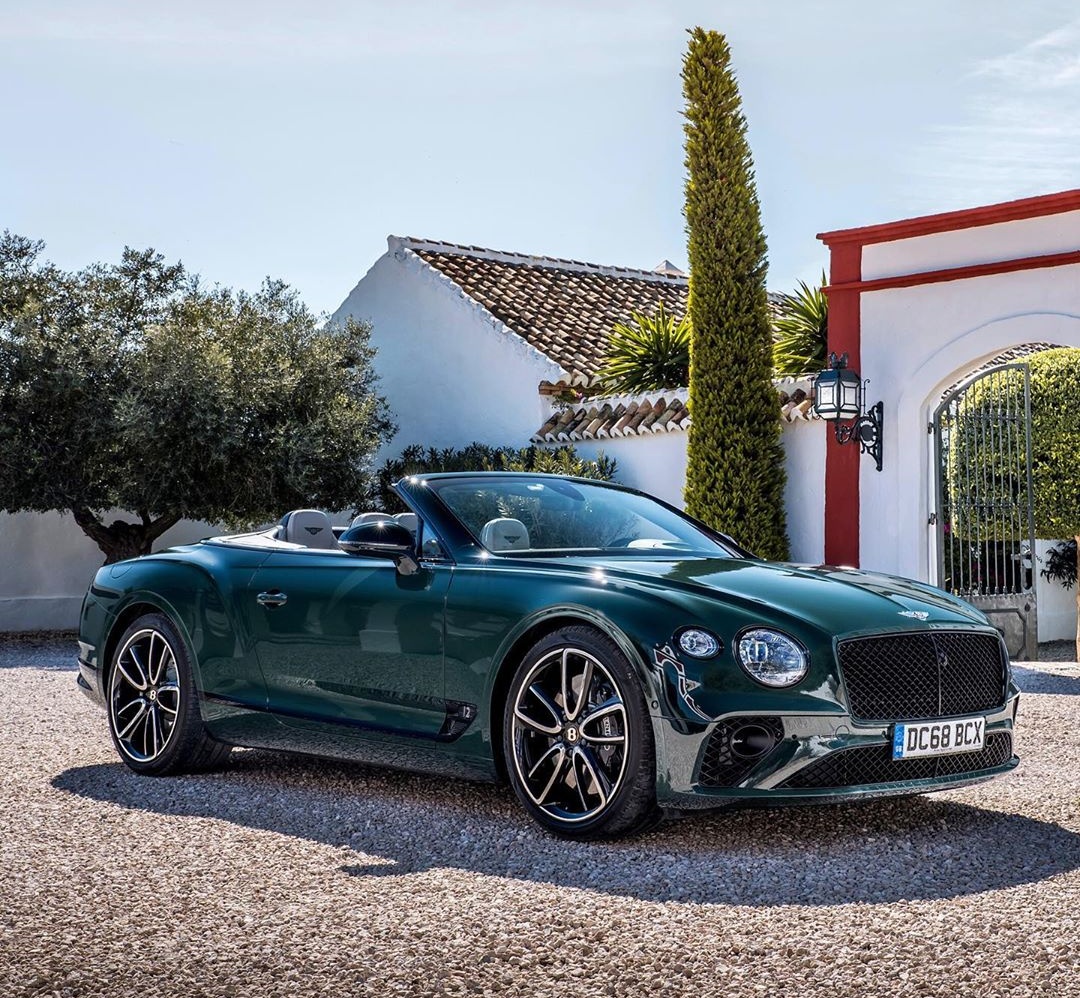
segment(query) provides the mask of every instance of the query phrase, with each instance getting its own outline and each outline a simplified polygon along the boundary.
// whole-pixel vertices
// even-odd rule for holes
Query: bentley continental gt
[[[340,529],[321,510],[292,510],[270,529],[214,538],[101,568],[81,606],[78,684],[104,707],[116,752],[131,769],[150,776],[176,774],[217,765],[234,746],[277,749],[400,767],[458,778],[507,781],[524,809],[546,829],[581,840],[638,831],[666,815],[742,802],[765,804],[845,801],[940,790],[984,781],[1015,768],[1013,732],[1018,696],[1004,642],[979,610],[929,585],[847,568],[766,562],[674,507],[640,492],[607,483],[528,473],[454,473],[403,479],[394,488],[408,512],[368,511]]]

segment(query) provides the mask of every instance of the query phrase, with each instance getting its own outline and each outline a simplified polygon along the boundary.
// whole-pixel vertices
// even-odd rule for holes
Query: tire
[[[121,635],[111,660],[106,690],[106,702],[110,731],[115,748],[123,761],[138,774],[161,776],[200,771],[216,766],[229,754],[230,747],[214,740],[207,732],[201,718],[192,662],[185,642],[174,623],[162,613],[149,613],[133,621]]]
[[[514,674],[504,707],[503,748],[509,780],[524,809],[541,825],[563,837],[578,840],[613,838],[644,830],[660,820],[655,793],[655,755],[653,735],[639,679],[624,654],[612,640],[589,626],[573,625],[556,630],[533,645]]]

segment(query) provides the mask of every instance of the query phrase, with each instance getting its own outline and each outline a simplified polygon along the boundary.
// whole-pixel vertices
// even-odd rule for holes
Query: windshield
[[[520,477],[429,480],[428,485],[485,549],[500,554],[615,553],[718,557],[731,557],[732,552],[682,516],[645,496],[578,481]]]

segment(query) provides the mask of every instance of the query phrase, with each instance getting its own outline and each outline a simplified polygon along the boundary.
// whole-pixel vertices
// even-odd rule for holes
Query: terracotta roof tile
[[[688,278],[678,273],[603,266],[570,260],[508,253],[476,247],[405,238],[400,243],[455,283],[461,290],[565,371],[571,383],[590,383],[603,366],[613,325],[629,319],[632,312],[651,312],[661,300],[670,313],[678,318],[686,313]]]
[[[559,409],[552,413],[531,438],[533,443],[546,444],[570,443],[581,440],[613,438],[688,430],[691,422],[686,389],[626,398],[595,398]],[[780,379],[774,382],[778,398],[778,416],[789,422],[819,419],[813,412],[812,379]]]
[[[686,392],[682,390],[653,397],[599,399],[582,405],[568,407],[552,414],[532,437],[532,442],[552,444],[626,436],[643,435],[688,429],[690,420],[685,398]]]

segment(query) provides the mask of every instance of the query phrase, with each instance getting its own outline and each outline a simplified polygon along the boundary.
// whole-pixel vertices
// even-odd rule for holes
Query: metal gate
[[[1012,657],[1033,660],[1037,655],[1037,628],[1034,568],[1034,525],[1031,457],[1030,377],[1026,363],[1002,365],[980,372],[948,391],[934,412],[930,430],[934,436],[936,507],[930,521],[936,525],[939,586],[965,599],[986,613],[1004,636]]]

